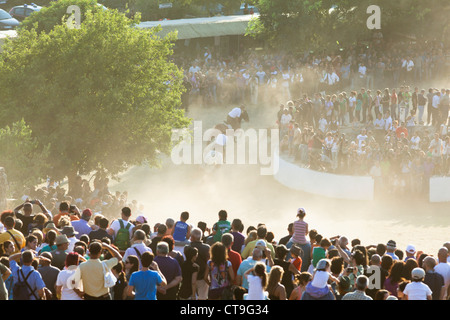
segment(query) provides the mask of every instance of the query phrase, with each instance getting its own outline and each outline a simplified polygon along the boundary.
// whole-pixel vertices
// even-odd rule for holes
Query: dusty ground
[[[444,242],[450,241],[450,204],[431,204],[425,201],[414,199],[408,199],[401,201],[349,201],[324,198],[289,189],[280,184],[271,176],[261,176],[258,165],[225,165],[215,169],[199,165],[174,165],[168,156],[163,160],[161,168],[135,167],[124,174],[120,182],[114,182],[111,186],[111,190],[128,190],[131,199],[136,199],[145,206],[145,213],[152,225],[169,217],[177,219],[182,211],[189,211],[191,215],[189,222],[196,225],[200,221],[206,221],[210,227],[217,219],[217,214],[220,209],[228,210],[230,220],[240,218],[246,227],[264,222],[275,235],[276,240],[287,234],[287,225],[295,220],[297,207],[304,207],[307,213],[306,220],[311,228],[316,228],[323,236],[347,235],[350,239],[359,238],[365,245],[383,243],[391,239],[395,240],[399,248],[404,250],[409,243],[415,244],[417,249],[434,255]],[[203,120],[203,130],[225,120],[227,112],[234,106],[205,108],[191,107],[187,115],[194,120]],[[249,107],[250,123],[244,123],[243,128],[268,128],[274,125],[278,106],[273,108]]]

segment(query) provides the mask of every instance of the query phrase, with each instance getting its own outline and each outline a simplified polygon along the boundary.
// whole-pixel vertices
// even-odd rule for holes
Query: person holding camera
[[[50,211],[46,208],[40,200],[31,200],[27,199],[24,203],[18,206],[14,209],[14,213],[17,219],[21,220],[23,224],[20,230],[24,236],[28,236],[29,226],[33,222],[35,215],[33,215],[33,205],[38,205],[41,209],[43,214],[50,220],[53,218]],[[23,209],[23,213],[19,212]]]

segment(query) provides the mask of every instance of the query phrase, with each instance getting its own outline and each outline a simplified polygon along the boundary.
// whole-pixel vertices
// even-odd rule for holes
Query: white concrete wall
[[[430,180],[430,188],[429,201],[432,202],[450,202],[450,178],[448,177],[432,177]]]
[[[315,171],[297,166],[280,158],[279,163],[279,170],[274,176],[277,181],[286,186],[293,189],[317,195],[341,199],[364,200],[373,200],[374,196],[374,181],[372,177],[368,176],[353,176],[339,175]]]

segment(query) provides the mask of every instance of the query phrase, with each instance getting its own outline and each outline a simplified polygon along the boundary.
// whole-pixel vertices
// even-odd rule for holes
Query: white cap
[[[408,245],[406,249],[406,252],[413,254],[416,253],[416,250],[414,245]]]

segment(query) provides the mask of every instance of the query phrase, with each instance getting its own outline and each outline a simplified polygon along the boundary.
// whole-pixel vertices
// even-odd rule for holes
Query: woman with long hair
[[[14,241],[7,240],[1,244],[0,245],[0,257],[4,256],[8,257],[14,253],[15,251],[15,246],[13,242]]]
[[[273,266],[271,269],[269,274],[267,287],[266,289],[268,293],[268,298],[271,300],[286,300],[287,298],[285,287],[281,284],[281,280],[284,272],[283,268],[279,266]]]
[[[252,268],[251,268],[244,273],[244,277],[246,277],[248,281],[248,287],[249,285],[248,294],[243,298],[246,300],[267,300],[267,292],[264,291],[267,285],[267,278],[266,267],[263,263],[259,262]]]
[[[125,268],[125,272],[127,281],[129,281],[132,273],[135,272],[139,271],[139,260],[137,256],[133,255],[129,255],[124,263]]]
[[[55,250],[56,250],[57,247],[55,241],[56,241],[57,233],[55,230],[49,230],[45,235],[42,248],[39,253],[48,252]]]
[[[217,300],[221,299],[222,294],[224,290],[232,284],[234,280],[234,273],[231,262],[228,260],[228,256],[226,247],[220,242],[216,242],[211,246],[210,251],[210,259],[207,263],[204,278],[205,282],[209,285],[208,300]]]
[[[126,292],[126,288],[128,284],[128,282],[126,278],[125,267],[122,261],[118,261],[120,262],[114,266],[111,270],[114,275],[117,279],[117,281],[115,285],[112,289],[113,289],[113,300],[127,300]]]
[[[403,271],[405,263],[403,261],[397,260],[396,260],[390,269],[388,278],[385,280],[384,284],[384,288],[389,291],[392,296],[398,297],[397,294],[398,284],[404,280],[403,275]]]
[[[293,289],[291,294],[289,298],[289,300],[301,300],[302,295],[306,288],[306,285],[312,280],[312,276],[310,273],[306,272],[302,272],[302,273],[295,276],[295,280],[294,280],[297,285],[297,287]]]

